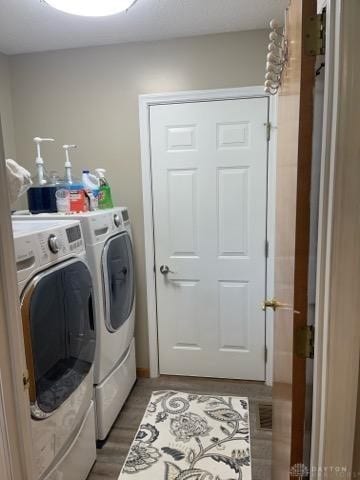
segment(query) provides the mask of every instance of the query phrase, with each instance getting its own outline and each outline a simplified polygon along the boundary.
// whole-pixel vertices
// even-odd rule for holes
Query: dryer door
[[[103,258],[104,287],[105,293],[106,326],[110,332],[114,332],[118,330],[129,317],[133,308],[135,291],[135,286],[132,243],[128,233],[124,232],[110,239],[104,247]]]
[[[89,271],[85,263],[78,259],[62,263],[36,276],[27,287],[22,298],[21,305],[27,362],[30,376],[30,390],[31,408],[33,417],[40,419],[48,417],[76,390],[90,370],[94,359],[95,347],[95,334],[93,312],[92,283]]]

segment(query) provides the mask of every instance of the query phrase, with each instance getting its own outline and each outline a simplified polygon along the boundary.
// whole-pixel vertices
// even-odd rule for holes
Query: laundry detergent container
[[[33,214],[46,213],[56,213],[57,211],[56,198],[55,194],[58,189],[61,188],[61,185],[44,185],[42,186],[34,186],[30,188],[27,192],[28,204],[29,211]]]

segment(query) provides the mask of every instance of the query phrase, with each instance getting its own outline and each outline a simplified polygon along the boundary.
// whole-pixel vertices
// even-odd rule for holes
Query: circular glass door
[[[93,296],[91,276],[86,265],[81,260],[73,260],[59,265],[35,277],[30,283],[25,292],[21,302],[27,362],[30,375],[30,396],[33,416],[40,418],[48,416],[58,408],[80,385],[90,370],[94,360],[95,348],[95,333],[93,311]]]
[[[113,332],[117,331],[130,316],[133,306],[135,293],[133,255],[132,244],[129,234],[125,232],[110,239],[105,246],[103,256],[103,263],[104,283],[105,297],[106,325],[109,331]]]

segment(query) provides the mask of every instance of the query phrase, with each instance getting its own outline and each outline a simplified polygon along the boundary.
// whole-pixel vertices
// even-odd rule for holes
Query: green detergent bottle
[[[105,177],[106,170],[105,169],[97,168],[99,169],[95,169],[96,174],[99,180],[99,194],[98,205],[99,209],[104,209],[113,208],[113,204],[111,192],[111,189]]]

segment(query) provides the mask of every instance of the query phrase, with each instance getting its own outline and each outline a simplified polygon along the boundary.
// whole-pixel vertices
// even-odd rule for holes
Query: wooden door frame
[[[354,443],[359,385],[360,324],[358,319],[360,283],[360,256],[358,242],[360,235],[359,212],[360,190],[351,179],[360,178],[359,160],[357,153],[360,147],[358,128],[360,117],[360,94],[355,79],[359,79],[360,71],[356,46],[360,43],[360,31],[355,20],[359,12],[359,0],[327,0],[327,35],[325,91],[322,158],[322,170],[319,221],[319,237],[317,279],[316,335],[315,356],[311,466],[313,470],[313,478],[322,478],[326,467],[346,468],[349,473],[353,467]],[[339,478],[335,470],[328,470],[327,479]],[[341,422],[334,421],[339,415],[339,394],[341,399],[340,411]]]
[[[269,242],[269,254],[267,260],[267,297],[272,297],[274,290],[274,274],[275,202],[276,146],[277,98],[264,93],[263,85],[228,89],[200,90],[143,95],[139,96],[140,143],[141,147],[141,162],[144,222],[147,307],[147,320],[149,355],[150,377],[159,377],[159,358],[157,312],[156,279],[154,268],[155,262],[154,223],[151,164],[150,127],[150,106],[161,105],[243,99],[241,98],[269,98],[269,115],[268,120],[272,126],[268,150],[268,186],[267,209],[267,238]],[[267,358],[265,376],[267,384],[272,385],[273,319],[273,312],[266,312],[266,333],[265,344],[268,353]]]
[[[31,480],[33,476],[32,443],[31,433],[29,399],[28,393],[23,384],[23,376],[26,371],[26,366],[20,309],[19,303],[13,239],[10,215],[10,209],[3,143],[0,124],[0,220],[1,224],[0,233],[0,398],[0,435],[5,447],[0,454],[7,463],[6,480]]]

